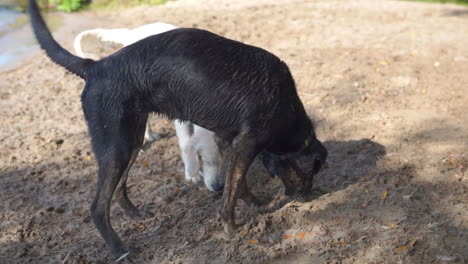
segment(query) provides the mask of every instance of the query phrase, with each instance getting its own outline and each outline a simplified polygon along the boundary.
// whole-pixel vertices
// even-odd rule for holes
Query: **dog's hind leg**
[[[223,197],[223,204],[219,214],[226,234],[231,237],[234,235],[235,227],[235,210],[236,202],[245,180],[245,176],[253,160],[259,151],[259,147],[255,135],[248,132],[242,132],[235,137],[232,143],[232,151],[230,159],[225,162],[228,162],[225,186]]]
[[[135,138],[134,138],[131,157],[127,167],[123,174],[119,184],[116,190],[115,194],[117,201],[121,207],[130,218],[135,219],[143,219],[147,217],[152,217],[153,215],[152,213],[140,210],[135,207],[128,197],[127,190],[127,181],[129,172],[133,164],[137,157],[141,147],[143,143],[146,119],[142,119],[138,121],[136,131]]]
[[[125,257],[129,252],[112,227],[110,221],[110,206],[113,194],[126,168],[131,156],[131,150],[122,149],[122,146],[112,146],[112,149],[107,149],[103,157],[97,157],[99,161],[99,176],[96,196],[92,204],[90,209],[93,222],[108,246],[111,250],[114,256],[120,258]],[[120,161],[116,160],[117,156]]]
[[[119,260],[127,256],[129,252],[112,227],[110,221],[110,208],[112,197],[122,177],[129,167],[132,156],[138,149],[144,134],[145,123],[147,116],[139,116],[127,115],[122,122],[122,118],[112,118],[110,119],[106,116],[90,120],[104,120],[105,124],[113,124],[110,126],[102,125],[103,121],[92,124],[89,122],[93,145],[99,166],[97,192],[90,209],[93,222],[108,246],[112,252]],[[135,118],[141,119],[136,122]]]

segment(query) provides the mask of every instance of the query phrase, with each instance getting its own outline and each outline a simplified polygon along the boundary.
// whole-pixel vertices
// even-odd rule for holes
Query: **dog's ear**
[[[293,158],[289,164],[299,177],[302,182],[302,190],[305,194],[310,191],[312,187],[312,182],[314,175],[318,173],[322,167],[326,164],[326,160],[328,155],[328,151],[319,140],[315,140],[315,142],[306,149],[299,155]]]

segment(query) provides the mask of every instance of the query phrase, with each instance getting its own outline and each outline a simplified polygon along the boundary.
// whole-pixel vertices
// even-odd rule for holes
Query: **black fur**
[[[238,195],[251,196],[245,183],[245,174],[255,156],[262,150],[272,153],[293,153],[303,149],[304,140],[311,136],[315,140],[314,128],[298,96],[293,79],[286,64],[272,54],[262,49],[224,38],[204,30],[183,28],[152,36],[128,46],[110,56],[98,61],[76,57],[61,47],[53,38],[42,19],[34,0],[29,0],[32,26],[41,46],[53,61],[84,79],[86,84],[82,94],[82,106],[99,168],[99,177],[96,196],[91,207],[93,221],[115,256],[124,256],[128,251],[110,225],[109,210],[112,197],[115,190],[117,199],[128,215],[135,218],[146,216],[129,201],[126,192],[126,183],[128,172],[141,146],[148,113],[153,112],[165,115],[169,118],[188,121],[215,132],[221,149],[227,142],[232,151],[227,160],[227,172],[223,206],[220,213],[226,231],[231,234],[235,227],[234,210]],[[289,161],[271,163],[283,167],[274,169],[288,186],[288,172],[291,167],[302,176],[307,188],[311,187],[312,176],[320,169],[327,156],[325,148],[318,142],[317,148],[304,151]],[[286,187],[290,194],[293,187]]]

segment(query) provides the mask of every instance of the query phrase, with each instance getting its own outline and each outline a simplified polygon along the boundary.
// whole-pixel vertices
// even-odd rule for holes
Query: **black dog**
[[[94,223],[114,255],[120,259],[127,255],[128,251],[110,224],[110,203],[115,190],[117,201],[131,218],[144,216],[128,199],[126,188],[127,175],[142,145],[148,113],[153,112],[165,115],[169,118],[188,121],[215,132],[217,141],[222,151],[227,147],[231,149],[226,168],[226,182],[220,216],[227,234],[232,234],[235,227],[235,206],[239,193],[247,198],[252,197],[246,186],[244,177],[255,156],[265,150],[264,160],[270,172],[281,177],[289,195],[296,190],[289,179],[289,171],[294,170],[301,179],[303,192],[311,189],[313,175],[317,173],[326,159],[327,151],[316,138],[312,122],[308,117],[298,96],[293,79],[287,66],[278,58],[265,50],[233,41],[203,30],[183,28],[152,36],[128,46],[110,56],[98,61],[76,57],[60,46],[53,38],[42,18],[34,0],[29,0],[29,10],[34,31],[41,46],[52,60],[85,80],[86,84],[82,94],[82,106],[91,138],[92,145],[99,167],[99,176],[96,196],[91,206],[91,213]]]

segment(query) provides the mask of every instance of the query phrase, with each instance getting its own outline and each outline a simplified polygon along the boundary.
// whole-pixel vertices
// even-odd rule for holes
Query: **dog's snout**
[[[216,184],[211,184],[210,187],[211,190],[216,192],[221,191],[223,190],[224,186],[224,184],[218,184],[214,183]]]

